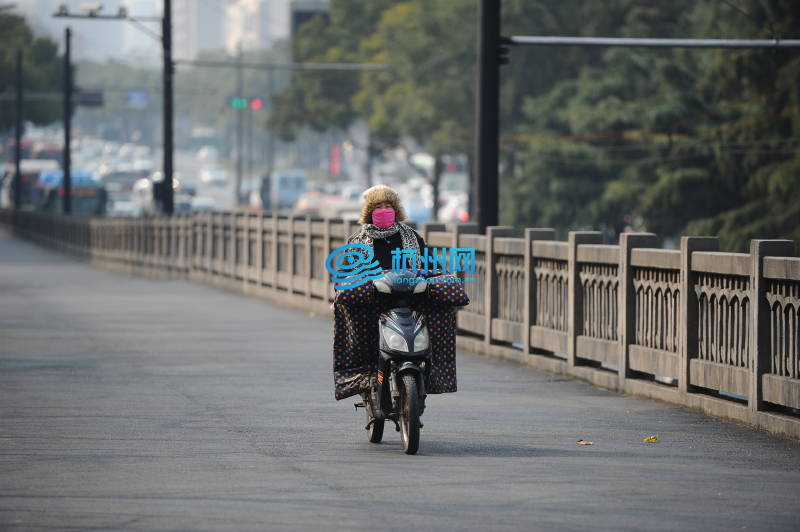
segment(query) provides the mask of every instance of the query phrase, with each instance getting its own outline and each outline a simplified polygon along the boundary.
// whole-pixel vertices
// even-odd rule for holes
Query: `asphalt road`
[[[371,445],[351,399],[336,403],[331,385],[331,321],[188,282],[163,282],[106,273],[0,234],[0,530],[516,530],[800,530],[800,444],[649,400],[606,393],[583,383],[459,352],[459,393],[429,399],[419,456],[402,455],[398,434],[388,430],[385,444]],[[642,444],[642,438],[657,432],[661,437],[655,444]],[[592,446],[576,446],[578,438],[595,442]]]

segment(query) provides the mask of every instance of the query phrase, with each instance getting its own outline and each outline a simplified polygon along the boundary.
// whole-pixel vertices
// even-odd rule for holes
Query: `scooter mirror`
[[[391,290],[389,286],[384,279],[375,279],[377,280],[373,280],[373,284],[378,291],[382,293],[391,293]]]

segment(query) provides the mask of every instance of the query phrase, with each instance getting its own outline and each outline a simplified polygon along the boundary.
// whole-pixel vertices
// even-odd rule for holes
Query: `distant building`
[[[194,59],[202,52],[223,50],[225,42],[225,31],[226,9],[224,0],[210,0],[206,1],[192,0],[173,0],[172,8],[173,38],[173,54],[176,59]]]
[[[240,42],[244,51],[268,48],[276,40],[288,38],[289,32],[289,10],[290,0],[229,0],[226,8],[225,23],[225,49],[232,55],[237,53]]]

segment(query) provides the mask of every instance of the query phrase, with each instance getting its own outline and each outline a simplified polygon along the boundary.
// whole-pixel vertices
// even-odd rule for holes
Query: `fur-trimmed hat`
[[[385,185],[376,185],[366,190],[362,195],[364,201],[359,220],[360,224],[372,223],[371,214],[377,204],[384,202],[390,203],[395,211],[395,217],[396,221],[405,221],[407,217],[397,192]]]

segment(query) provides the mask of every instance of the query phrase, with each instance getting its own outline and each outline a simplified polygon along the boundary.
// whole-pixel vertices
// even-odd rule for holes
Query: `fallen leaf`
[[[657,441],[659,436],[657,434],[650,436],[643,439],[642,441],[645,443],[653,443]]]
[[[593,445],[593,442],[580,439],[582,440],[578,440],[577,443],[579,445]]]

